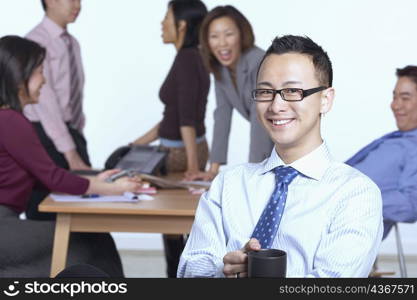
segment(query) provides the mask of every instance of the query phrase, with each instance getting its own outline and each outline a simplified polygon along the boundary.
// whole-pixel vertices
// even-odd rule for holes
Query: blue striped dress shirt
[[[286,206],[277,235],[271,247],[287,251],[287,277],[364,277],[368,276],[379,249],[382,235],[382,205],[381,194],[378,188],[368,177],[346,164],[334,161],[329,154],[327,147],[324,143],[313,151],[289,165],[301,173],[289,186]],[[247,243],[266,204],[267,204],[275,185],[273,169],[278,166],[285,165],[274,149],[269,158],[260,163],[250,163],[232,167],[220,173],[214,180],[209,191],[201,196],[192,230],[181,258],[178,270],[178,277],[223,277],[223,258],[228,252],[240,249]]]

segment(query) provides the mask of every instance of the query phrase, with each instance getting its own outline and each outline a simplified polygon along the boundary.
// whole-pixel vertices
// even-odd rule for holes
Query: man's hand
[[[223,259],[224,265],[223,271],[224,275],[228,278],[247,277],[247,252],[255,250],[260,250],[261,248],[259,241],[255,238],[251,238],[245,245],[241,250],[230,252],[225,255]]]
[[[91,167],[90,167],[84,163],[84,162],[76,151],[77,150],[71,150],[69,151],[64,153],[65,158],[69,166],[70,170],[91,170]]]

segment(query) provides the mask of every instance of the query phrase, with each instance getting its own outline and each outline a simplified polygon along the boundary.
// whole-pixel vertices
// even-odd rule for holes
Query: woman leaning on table
[[[42,66],[46,50],[36,43],[16,36],[6,36],[0,39],[0,254],[0,277],[49,277],[55,223],[51,221],[42,221],[20,220],[18,215],[25,210],[32,188],[36,185],[42,185],[52,191],[77,195],[88,193],[107,194],[121,194],[126,191],[137,191],[141,184],[135,179],[122,179],[114,183],[108,183],[104,180],[115,171],[104,172],[95,177],[81,178],[55,165],[44,149],[32,125],[22,113],[23,106],[38,103],[41,86],[45,83]],[[121,262],[113,240],[109,234],[72,233],[68,256],[68,264],[88,263],[100,268],[112,276],[123,277],[123,272]]]
[[[168,173],[177,172],[185,172],[186,179],[197,174],[205,169],[208,157],[208,147],[205,137],[205,127],[204,123],[207,99],[210,83],[209,74],[203,63],[198,46],[198,36],[200,25],[207,12],[205,5],[200,0],[174,0],[169,2],[165,17],[162,22],[162,36],[164,44],[173,44],[178,51],[171,68],[160,89],[159,96],[164,105],[164,113],[161,121],[145,134],[136,140],[134,144],[142,145],[147,144],[159,139],[161,147],[169,150],[166,164]],[[175,235],[163,235],[168,277],[176,277],[179,259],[185,244],[183,236]]]
[[[175,45],[177,53],[171,68],[160,89],[159,94],[160,99],[164,105],[162,120],[146,133],[132,143],[143,146],[159,139],[161,147],[170,150],[166,161],[168,173],[177,172],[185,172],[185,177],[197,174],[205,168],[208,158],[208,147],[205,137],[205,126],[204,121],[210,82],[209,74],[203,63],[198,46],[199,42],[198,37],[200,25],[207,12],[204,3],[198,0],[174,0],[169,2],[166,14],[162,22],[162,35],[163,43]]]
[[[220,165],[226,164],[227,160],[228,145],[232,114],[235,108],[250,124],[249,162],[259,162],[269,156],[273,147],[273,143],[257,119],[255,104],[251,99],[251,92],[255,87],[258,66],[265,52],[254,45],[254,36],[252,28],[248,20],[234,6],[218,6],[208,13],[202,25],[200,32],[200,40],[203,59],[206,65],[214,75],[215,79],[216,107],[214,114],[214,126],[212,146],[210,157],[211,165],[208,172],[201,172],[189,179],[197,179],[212,180],[218,172]]]

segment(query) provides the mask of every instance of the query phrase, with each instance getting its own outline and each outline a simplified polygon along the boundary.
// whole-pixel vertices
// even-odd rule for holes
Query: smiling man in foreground
[[[178,277],[247,277],[247,252],[264,248],[277,248],[287,252],[287,277],[367,277],[378,252],[382,234],[382,204],[380,190],[368,177],[347,165],[333,160],[321,135],[320,129],[321,115],[329,112],[333,104],[334,92],[332,85],[332,66],[327,53],[309,38],[297,36],[285,36],[275,39],[267,51],[259,69],[256,88],[252,94],[252,100],[256,101],[258,117],[275,144],[270,157],[260,163],[245,164],[231,168],[219,174],[213,182],[210,189],[200,200],[190,237],[182,255],[178,272]]]

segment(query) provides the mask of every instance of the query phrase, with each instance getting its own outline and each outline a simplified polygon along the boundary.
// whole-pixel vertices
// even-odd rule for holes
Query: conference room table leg
[[[53,278],[61,271],[65,268],[66,264],[68,249],[69,240],[71,223],[71,214],[59,213],[57,215],[55,232],[54,239],[52,258],[51,269],[50,277]]]

